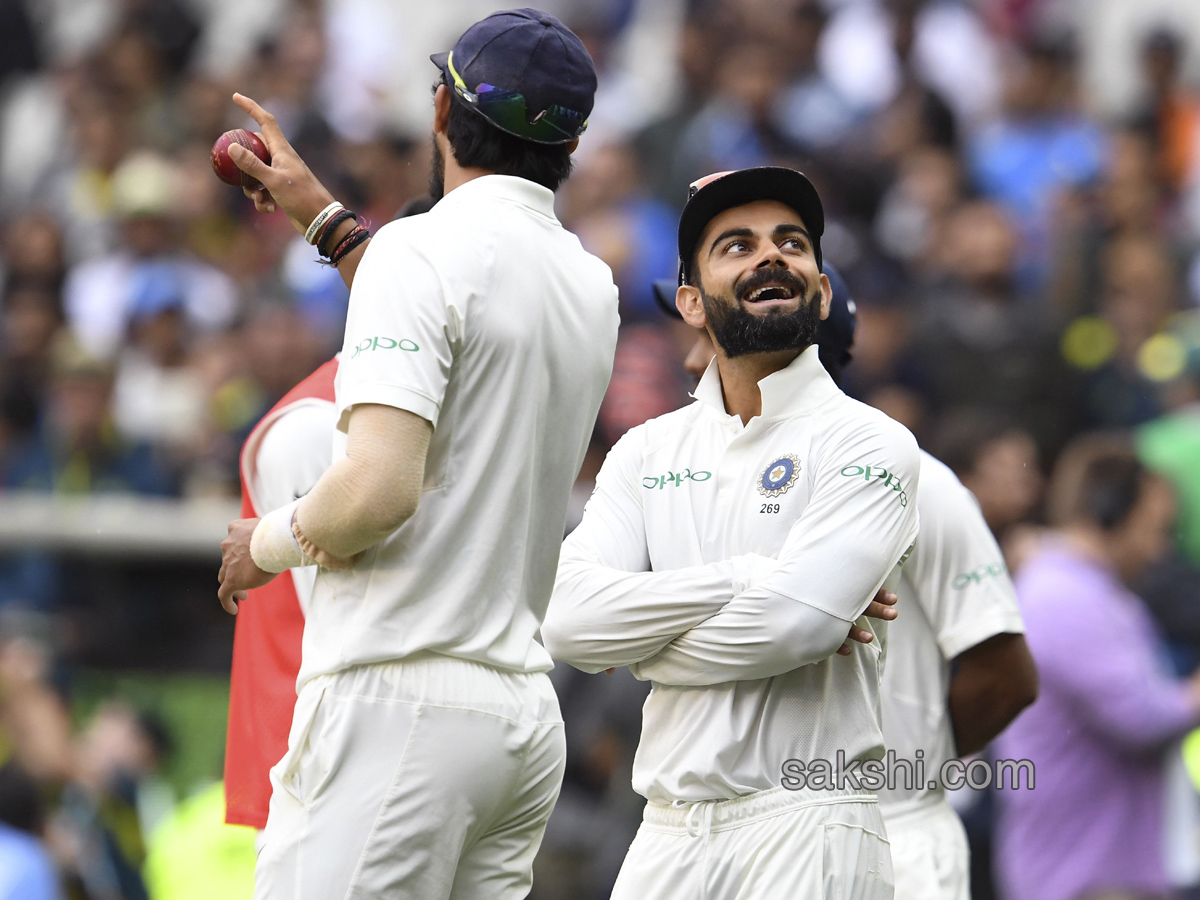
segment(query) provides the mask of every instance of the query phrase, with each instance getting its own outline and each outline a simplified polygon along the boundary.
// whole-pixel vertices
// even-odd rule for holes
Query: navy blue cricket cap
[[[857,323],[857,308],[844,279],[838,270],[830,263],[825,263],[822,268],[830,282],[832,292],[829,314],[818,326],[816,341],[821,362],[836,382],[840,382],[841,369],[852,360],[852,351]],[[657,279],[652,284],[654,297],[664,312],[676,318],[681,318],[675,304],[677,286],[674,279]]]
[[[571,142],[583,133],[594,104],[597,77],[593,61],[580,39],[556,17],[531,8],[498,11],[469,27],[451,51],[430,56],[459,100],[501,130],[519,138],[549,145]]]
[[[724,210],[763,200],[777,201],[791,207],[799,215],[810,235],[818,268],[822,264],[821,239],[825,225],[823,207],[819,195],[809,179],[800,171],[780,166],[763,166],[711,174],[691,183],[688,198],[680,217],[678,232],[679,267],[679,283],[683,285],[690,274],[689,269],[698,243],[710,221]]]

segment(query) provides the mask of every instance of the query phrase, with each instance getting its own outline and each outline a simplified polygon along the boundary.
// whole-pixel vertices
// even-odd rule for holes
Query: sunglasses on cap
[[[578,137],[586,130],[588,122],[583,114],[558,105],[553,105],[530,117],[524,95],[482,82],[474,92],[470,91],[454,66],[452,51],[447,58],[447,67],[452,78],[454,90],[466,103],[474,108],[498,128],[514,136],[540,143],[554,144],[565,143]]]

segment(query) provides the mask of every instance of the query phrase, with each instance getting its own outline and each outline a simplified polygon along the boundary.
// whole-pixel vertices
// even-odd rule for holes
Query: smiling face
[[[831,289],[827,278],[818,270],[812,240],[801,218],[789,207],[776,201],[759,201],[722,211],[709,222],[698,243],[691,268],[691,284],[679,287],[675,303],[684,319],[696,327],[706,327],[727,358],[751,354],[804,349],[814,341],[818,322],[828,315]]]

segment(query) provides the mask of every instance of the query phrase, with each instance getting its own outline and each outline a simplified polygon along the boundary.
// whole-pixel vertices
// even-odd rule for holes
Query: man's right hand
[[[229,156],[241,170],[262,183],[260,188],[243,188],[244,195],[253,200],[259,212],[274,212],[277,206],[282,209],[299,232],[304,234],[312,222],[333,199],[328,190],[324,187],[299,156],[283,134],[274,117],[250,98],[235,93],[232,100],[262,128],[260,135],[272,157],[269,165],[261,161],[251,152],[236,144],[230,144]]]
[[[898,613],[895,607],[898,598],[896,594],[881,588],[864,612],[865,616],[889,621],[897,618]],[[873,636],[871,632],[852,624],[848,634],[847,640],[839,649],[837,653],[844,656],[849,655],[852,651],[850,640],[866,644],[872,642]]]

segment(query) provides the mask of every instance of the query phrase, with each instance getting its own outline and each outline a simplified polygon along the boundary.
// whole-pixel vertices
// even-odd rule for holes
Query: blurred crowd
[[[1190,0],[1142,4],[1162,12],[1121,26],[1129,73],[1123,105],[1096,93],[1083,61],[1099,39],[1088,18],[1115,4],[1044,0],[560,0],[542,3],[581,35],[601,72],[595,112],[558,203],[560,219],[614,270],[623,318],[614,372],[573,507],[577,516],[605,450],[631,426],[684,404],[693,381],[682,366],[695,334],[657,309],[650,282],[676,273],[675,224],[689,182],[710,172],[776,162],[804,170],[816,183],[826,206],[825,256],[842,270],[857,304],[858,330],[846,391],[903,422],[972,489],[1017,574],[1053,524],[1042,490],[1065,447],[1096,429],[1116,434],[1170,485],[1178,548],[1128,576],[1154,617],[1174,675],[1187,675],[1200,656],[1200,215],[1200,23]],[[281,214],[265,215],[211,174],[208,147],[228,127],[253,127],[228,99],[238,89],[273,112],[296,149],[337,197],[378,226],[425,193],[429,174],[428,97],[436,72],[424,59],[496,5],[463,0],[413,6],[379,0],[0,0],[0,486],[66,494],[119,490],[173,497],[236,496],[239,445],[261,413],[340,346],[348,292]],[[142,825],[130,771],[150,773],[166,739],[132,708],[106,707],[81,731],[71,723],[50,665],[36,665],[37,639],[9,634],[0,662],[0,820],[0,855],[52,851],[76,898],[141,898]],[[536,898],[604,898],[640,814],[627,783],[645,687],[626,673],[594,679],[560,666],[554,674],[567,716],[571,769],[540,860]],[[55,610],[57,582],[47,559],[0,558],[0,609]],[[964,812],[976,818],[977,898],[991,896],[987,848],[991,803]],[[49,736],[51,750],[21,749],[31,735]]]

